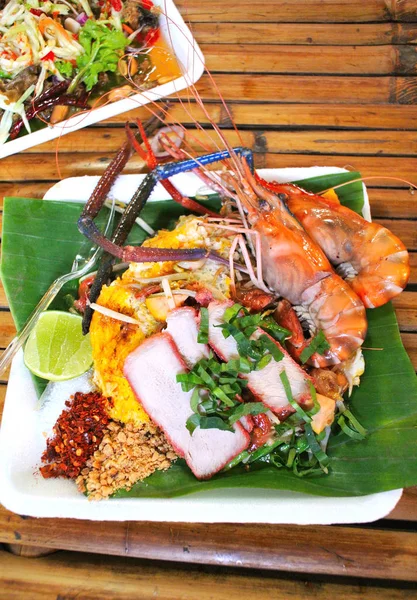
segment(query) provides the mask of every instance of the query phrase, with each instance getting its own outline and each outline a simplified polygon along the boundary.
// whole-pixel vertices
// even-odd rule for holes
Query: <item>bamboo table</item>
[[[180,0],[177,5],[189,21],[246,144],[254,148],[257,167],[275,167],[325,165],[350,166],[366,176],[392,175],[417,183],[417,64],[417,0],[242,0],[228,3],[218,0]],[[0,508],[0,541],[26,556],[41,554],[37,546],[92,553],[84,556],[66,552],[35,559],[0,551],[0,598],[41,598],[58,597],[167,598],[278,598],[333,597],[338,593],[357,598],[414,598],[413,583],[417,582],[417,490],[408,489],[391,516],[372,525],[329,527],[301,527],[258,525],[203,525],[139,523],[106,523],[26,518]],[[0,198],[6,195],[40,197],[60,177],[101,173],[124,138],[123,124],[127,116],[146,116],[142,109],[61,138],[58,169],[54,141],[0,161]],[[411,252],[412,273],[409,288],[394,302],[405,346],[417,368],[417,210],[415,196],[401,182],[377,179],[368,181],[373,217],[402,238]],[[197,85],[211,116],[224,130],[231,143],[236,139],[229,119],[206,74]],[[5,347],[15,333],[5,296],[0,292],[0,347]],[[177,102],[172,108],[173,117],[187,120]],[[143,166],[137,157],[129,163],[127,173]],[[7,377],[0,385],[1,400],[5,395]]]

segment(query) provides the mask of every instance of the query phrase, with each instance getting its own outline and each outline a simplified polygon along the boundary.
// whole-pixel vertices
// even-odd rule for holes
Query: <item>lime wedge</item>
[[[83,336],[82,331],[82,320],[80,316],[65,312],[57,311],[46,311],[40,315],[39,319],[29,337],[24,350],[24,361],[29,370],[39,377],[52,381],[62,381],[76,377],[88,370],[92,363],[92,350],[89,335]]]

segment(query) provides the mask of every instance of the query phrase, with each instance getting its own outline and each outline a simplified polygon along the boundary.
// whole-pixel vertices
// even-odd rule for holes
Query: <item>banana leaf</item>
[[[392,305],[388,305],[368,312],[369,326],[364,353],[367,366],[360,387],[355,389],[350,400],[350,409],[369,432],[365,441],[354,441],[342,432],[332,437],[328,449],[330,460],[330,471],[328,475],[300,478],[289,471],[264,464],[254,464],[249,471],[238,467],[204,482],[196,480],[184,462],[179,459],[167,472],[157,472],[128,491],[118,491],[117,497],[171,497],[209,489],[240,487],[254,487],[290,490],[325,496],[340,496],[363,495],[417,484],[417,380],[411,363],[403,347]],[[88,246],[78,233],[76,221],[80,211],[80,204],[7,197],[4,202],[2,273],[3,282],[16,326],[20,328],[51,282],[59,275],[70,270],[73,258],[78,251],[88,251]],[[172,227],[183,209],[170,201],[147,204],[143,217],[153,228]],[[318,177],[301,182],[302,186],[312,191],[320,191],[358,177],[358,173],[343,173]],[[337,190],[341,202],[358,211],[363,208],[363,186],[356,181]],[[65,294],[74,293],[76,285],[64,289],[55,302],[54,308],[66,309]],[[140,243],[145,236],[138,227],[131,234],[130,243]],[[213,197],[209,203],[214,207],[219,200]]]

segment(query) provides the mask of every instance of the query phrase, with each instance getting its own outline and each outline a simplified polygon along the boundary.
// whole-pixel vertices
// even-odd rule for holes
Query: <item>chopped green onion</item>
[[[268,355],[264,355],[256,364],[255,370],[259,371],[266,367],[271,361],[272,359],[272,355],[270,354],[266,354]]]
[[[345,419],[344,415],[341,415],[338,419],[337,423],[338,423],[344,433],[353,439],[358,440],[362,440],[366,437],[364,435],[356,431],[348,426]]]
[[[199,424],[201,429],[217,429],[229,431],[234,432],[234,430],[229,424],[219,417],[217,416],[203,417],[199,417]]]
[[[216,387],[212,390],[212,394],[217,398],[221,400],[226,406],[230,407],[234,406],[234,403],[226,394],[220,387]]]
[[[348,409],[343,410],[343,416],[348,420],[350,425],[361,435],[362,435],[362,439],[364,439],[368,433],[366,429],[365,429]]]
[[[223,318],[225,322],[230,323],[239,313],[243,308],[241,305],[236,303],[232,306],[226,309],[224,313]]]
[[[290,448],[290,450],[288,454],[287,462],[286,463],[286,467],[290,468],[293,466],[294,460],[296,456],[297,452],[295,448]]]
[[[311,450],[313,454],[319,462],[323,467],[327,467],[330,461],[328,456],[322,449],[320,445],[315,436],[310,424],[306,422],[305,427],[305,434]]]
[[[239,454],[230,462],[223,468],[223,472],[229,470],[233,468],[242,462],[246,462],[246,461],[251,455],[249,451],[245,450],[244,450]]]
[[[211,389],[215,387],[215,381],[203,367],[203,366],[199,365],[197,369],[197,373],[198,375],[201,379],[204,384],[207,385],[209,389]]]
[[[244,329],[247,327],[253,327],[253,326],[257,327],[261,321],[262,319],[262,315],[258,314],[252,314],[254,315],[249,315],[239,318],[238,324],[239,323],[240,328]]]
[[[279,348],[274,341],[269,338],[266,334],[262,334],[259,338],[263,345],[270,353],[273,357],[275,361],[279,362],[283,358],[284,354],[283,353]]]
[[[310,422],[311,418],[298,404],[294,399],[292,393],[290,385],[287,374],[286,374],[285,370],[280,373],[280,378],[282,382],[289,404],[294,408],[298,416],[306,422]]]
[[[208,309],[203,306],[200,310],[200,325],[197,339],[198,343],[207,344],[209,340],[209,316]]]
[[[201,418],[199,414],[194,413],[187,419],[186,424],[186,429],[190,432],[191,436],[195,430],[200,424],[200,420]]]
[[[330,349],[330,345],[326,339],[323,330],[320,330],[311,340],[309,345],[301,352],[300,356],[300,360],[304,363],[306,363],[312,355],[316,352],[321,355]]]
[[[265,444],[251,453],[248,463],[252,463],[258,460],[263,457],[270,455],[277,447],[284,444],[283,440],[279,439],[270,444]]]
[[[200,402],[200,399],[199,388],[195,387],[190,400],[190,404],[191,410],[195,413],[197,412],[198,406]]]
[[[262,329],[277,341],[282,343],[288,338],[292,335],[290,331],[282,327],[277,323],[273,317],[267,317],[262,319],[259,324],[260,328]]]
[[[228,419],[230,425],[234,424],[237,421],[244,416],[249,415],[256,415],[264,413],[268,410],[261,402],[254,402],[250,403],[242,403],[227,413],[230,415]]]
[[[319,412],[320,408],[320,405],[317,399],[317,393],[311,381],[308,381],[308,383],[313,403],[313,408],[309,411],[309,415],[313,415]]]

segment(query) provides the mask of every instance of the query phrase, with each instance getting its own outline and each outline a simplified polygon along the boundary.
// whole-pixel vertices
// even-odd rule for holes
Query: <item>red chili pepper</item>
[[[122,10],[123,6],[121,0],[111,0],[111,4],[113,9],[118,12],[119,12]]]
[[[153,2],[150,0],[142,0],[142,4],[143,8],[150,11],[154,6]]]
[[[145,34],[144,42],[146,46],[153,46],[157,42],[160,37],[160,32],[159,28],[155,28],[157,29],[150,29],[146,35]]]
[[[74,302],[74,306],[79,312],[84,313],[90,289],[96,275],[91,275],[82,281],[79,285],[78,293],[79,299]]]
[[[37,16],[42,16],[40,15],[44,14],[44,11],[43,11],[39,9],[31,8],[29,12]]]
[[[54,60],[55,58],[54,52],[50,51],[45,56],[40,59],[44,61],[49,60]]]

